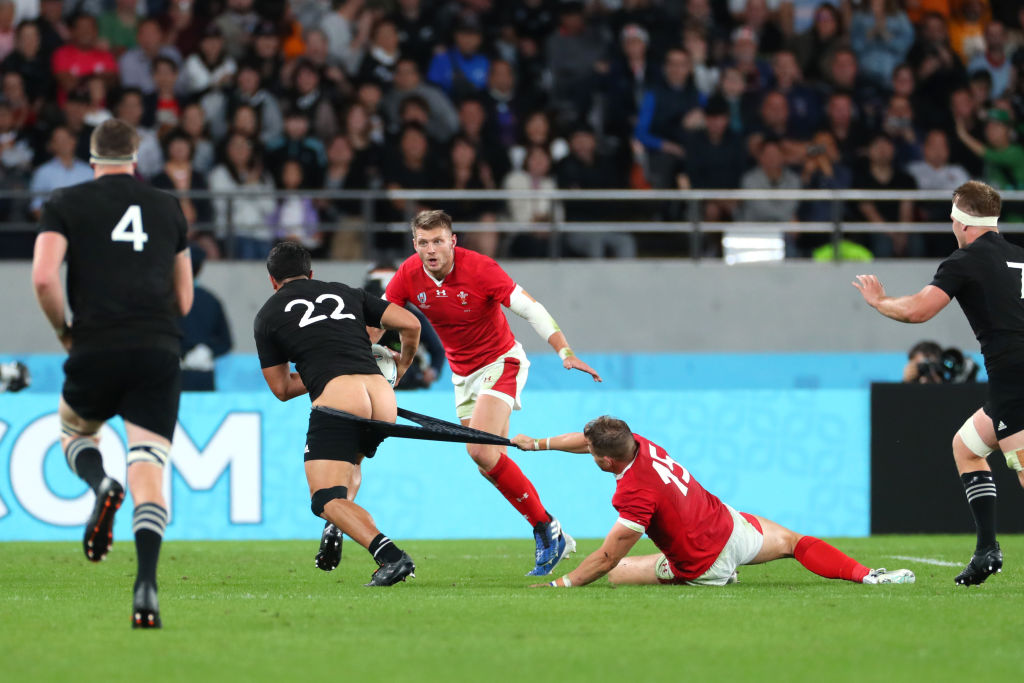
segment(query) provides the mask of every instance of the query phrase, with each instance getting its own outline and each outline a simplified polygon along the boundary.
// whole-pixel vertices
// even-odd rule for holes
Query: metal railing
[[[549,257],[561,257],[560,235],[566,233],[661,233],[689,235],[690,258],[701,259],[704,233],[741,233],[750,234],[809,233],[830,234],[837,255],[840,241],[848,234],[881,233],[940,233],[950,230],[950,222],[876,223],[844,220],[844,206],[847,202],[876,201],[950,202],[951,191],[939,190],[889,191],[849,190],[511,190],[278,190],[257,195],[219,191],[172,191],[177,197],[221,203],[225,220],[194,224],[193,229],[212,232],[226,243],[230,258],[232,237],[251,228],[266,229],[266,224],[240,224],[233,219],[237,202],[303,197],[315,200],[359,203],[360,212],[351,215],[361,229],[367,254],[372,252],[375,235],[407,232],[410,219],[421,204],[443,209],[447,203],[462,201],[505,202],[519,200],[544,200],[552,203],[549,221],[525,223],[501,218],[493,222],[458,222],[457,232],[546,233],[551,236]],[[828,203],[830,221],[792,222],[703,221],[702,204],[711,201],[751,201],[756,200]],[[637,216],[644,215],[643,203],[647,204],[647,214],[668,212],[680,217],[672,220],[569,221],[564,219],[566,205],[576,202],[637,204]],[[0,189],[0,202],[9,201],[15,206],[47,193],[17,189]],[[405,201],[405,221],[381,220],[379,202]],[[36,224],[26,219],[0,221],[0,232],[35,230]],[[322,221],[317,229],[326,232],[352,229],[351,221]],[[1001,192],[1005,204],[1024,203],[1024,190]],[[1024,231],[1024,223],[1004,222],[999,227],[1007,232]],[[505,216],[504,207],[494,212]]]

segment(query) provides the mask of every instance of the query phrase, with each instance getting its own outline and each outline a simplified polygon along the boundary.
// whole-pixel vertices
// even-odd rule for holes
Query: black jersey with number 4
[[[373,357],[366,326],[378,327],[389,302],[344,284],[305,279],[286,282],[264,305],[254,320],[254,336],[261,367],[266,368],[290,362],[294,364],[309,393],[310,399],[315,401],[329,381],[340,375],[359,374],[381,374]]]
[[[174,268],[177,254],[187,247],[187,224],[177,200],[173,196],[149,186],[126,174],[118,174],[55,190],[42,209],[39,232],[53,231],[64,235],[68,242],[66,258],[68,302],[73,315],[73,351],[139,348],[162,348],[178,354],[180,347],[179,313],[174,286]]]
[[[995,371],[1024,364],[1024,249],[1008,242],[998,232],[986,232],[966,247],[959,249],[941,263],[931,284],[939,288],[958,301],[980,344],[986,367],[990,375]]]

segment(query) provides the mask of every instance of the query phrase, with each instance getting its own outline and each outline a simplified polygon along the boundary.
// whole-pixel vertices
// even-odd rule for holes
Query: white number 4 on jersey
[[[139,252],[143,251],[145,243],[149,240],[143,228],[140,205],[130,205],[111,233],[111,240],[117,242],[132,242],[134,251]]]

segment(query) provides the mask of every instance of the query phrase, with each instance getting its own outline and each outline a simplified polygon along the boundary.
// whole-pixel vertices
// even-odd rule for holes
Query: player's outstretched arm
[[[276,397],[282,402],[305,394],[307,390],[298,373],[290,372],[290,363],[286,362],[279,365],[263,368],[263,375],[268,386]]]
[[[381,324],[384,329],[398,331],[401,344],[401,355],[397,362],[397,384],[401,379],[414,360],[418,348],[421,326],[417,317],[404,308],[393,304],[389,304],[381,318]]]
[[[598,550],[586,557],[578,567],[567,574],[547,584],[533,584],[532,587],[566,587],[581,586],[591,583],[604,576],[618,565],[643,534],[616,523]]]
[[[37,300],[45,316],[53,328],[65,350],[70,350],[71,342],[70,329],[66,321],[64,296],[60,278],[60,268],[67,250],[67,239],[63,234],[53,231],[43,231],[38,236],[35,243],[32,270],[32,281]]]
[[[576,356],[556,322],[544,306],[521,287],[517,286],[510,296],[509,310],[527,320],[541,338],[545,340],[560,356],[566,369],[576,369],[587,373],[597,382],[603,381],[596,371]]]
[[[887,317],[904,323],[921,323],[929,320],[945,307],[951,300],[948,294],[935,285],[928,285],[916,294],[899,297],[886,296],[883,286],[875,275],[858,275],[852,285],[860,291],[865,301],[871,306]]]
[[[573,432],[560,435],[538,439],[522,434],[511,439],[512,443],[520,449],[525,451],[556,450],[577,453],[589,453],[589,447],[582,432]]]

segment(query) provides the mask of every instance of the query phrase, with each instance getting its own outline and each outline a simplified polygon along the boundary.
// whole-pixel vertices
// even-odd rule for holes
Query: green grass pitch
[[[362,587],[374,567],[367,553],[347,539],[341,568],[324,574],[312,566],[317,542],[166,542],[159,570],[163,631],[130,630],[130,589],[134,574],[133,545],[122,540],[98,566],[85,562],[78,543],[0,543],[0,681],[274,681],[696,681],[1019,681],[1024,679],[1024,537],[1002,537],[1006,568],[979,588],[954,587],[956,568],[891,558],[894,554],[950,562],[966,561],[974,540],[966,537],[910,536],[837,540],[835,544],[870,566],[911,567],[919,577],[916,585],[864,586],[814,577],[791,559],[740,570],[740,584],[720,589],[667,586],[612,588],[605,581],[579,589],[530,589],[524,573],[532,564],[532,540],[482,541],[412,541],[401,544],[417,561],[417,578],[388,590]],[[559,575],[580,562],[580,552],[556,570]],[[596,549],[599,540],[580,541],[583,553]],[[654,551],[645,539],[638,551]]]

